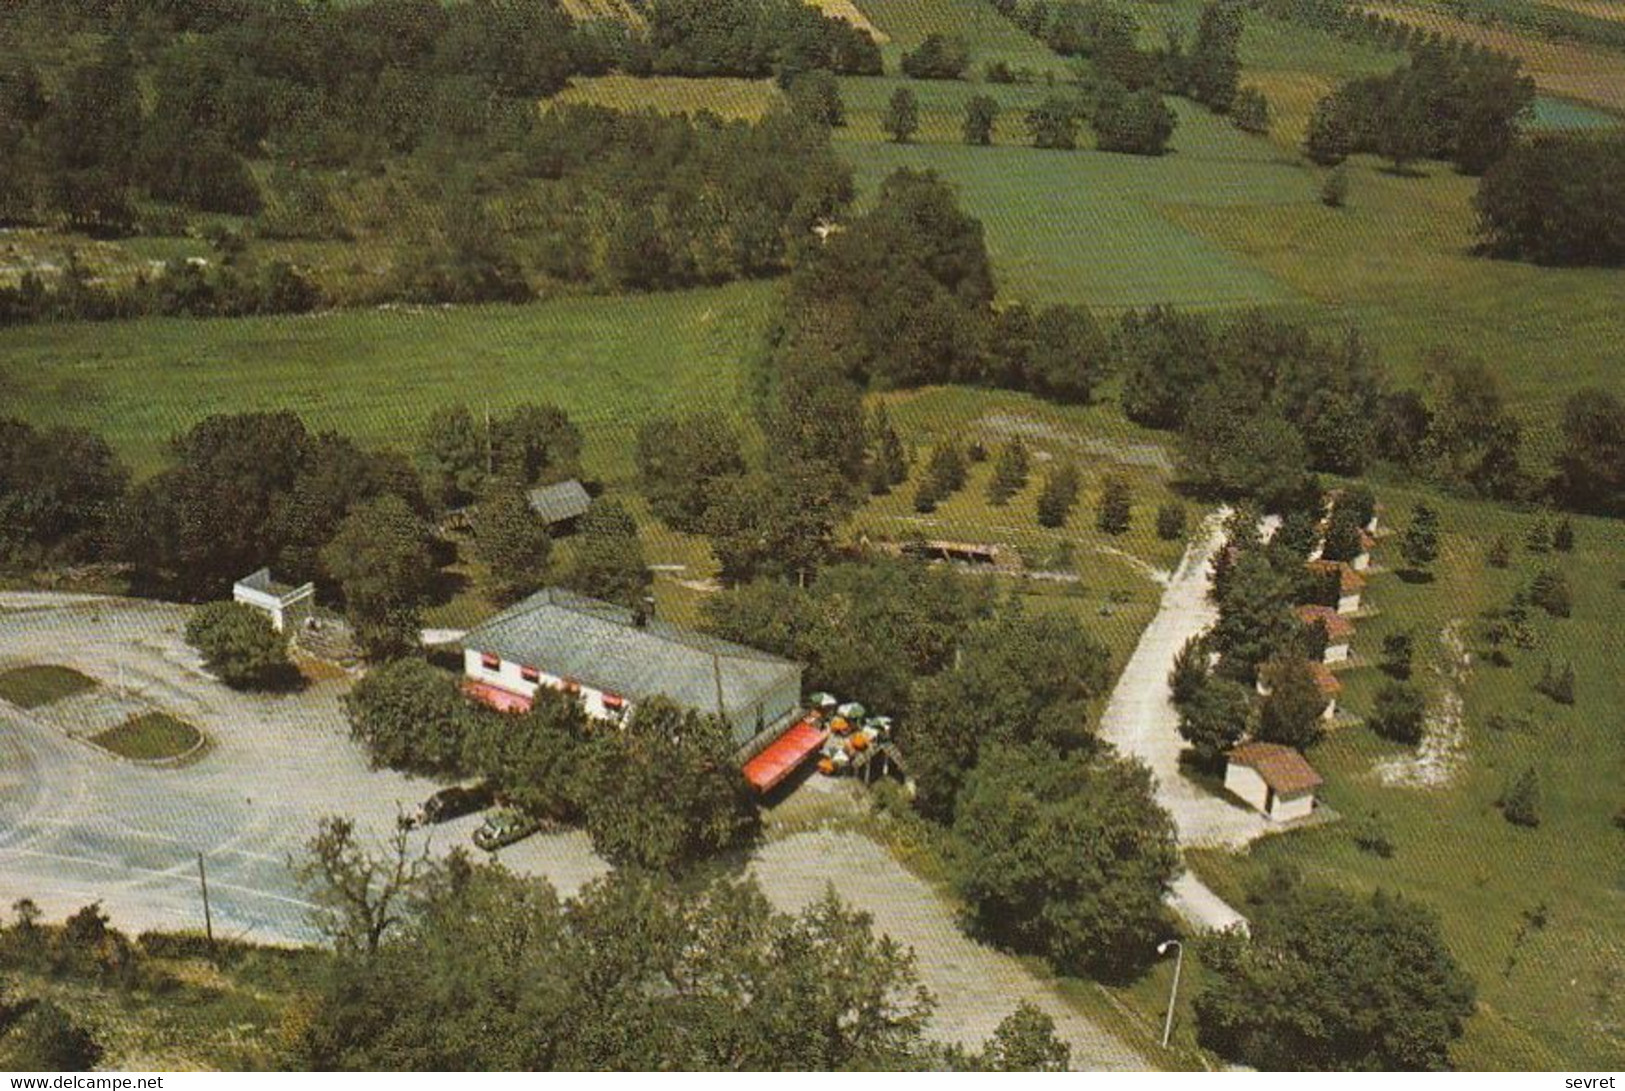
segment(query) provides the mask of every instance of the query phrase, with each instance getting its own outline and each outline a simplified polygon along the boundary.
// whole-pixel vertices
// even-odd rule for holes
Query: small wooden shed
[[[1316,790],[1324,781],[1298,750],[1278,744],[1254,741],[1237,746],[1229,752],[1224,787],[1273,821],[1283,822],[1306,817],[1314,810]]]

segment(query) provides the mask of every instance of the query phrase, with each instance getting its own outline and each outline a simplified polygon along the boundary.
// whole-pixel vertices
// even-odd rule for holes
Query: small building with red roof
[[[1337,589],[1337,612],[1345,615],[1357,612],[1361,606],[1367,578],[1347,563],[1323,560],[1306,561],[1306,568],[1330,581],[1335,577]]]
[[[1352,639],[1355,629],[1354,624],[1331,607],[1318,605],[1306,605],[1296,608],[1296,615],[1306,627],[1319,626],[1325,631],[1326,645],[1320,660],[1326,665],[1345,661],[1350,657]]]
[[[1225,788],[1273,821],[1284,822],[1308,817],[1314,809],[1317,789],[1324,783],[1323,779],[1298,750],[1278,744],[1254,741],[1234,747],[1229,753],[1225,776]]]

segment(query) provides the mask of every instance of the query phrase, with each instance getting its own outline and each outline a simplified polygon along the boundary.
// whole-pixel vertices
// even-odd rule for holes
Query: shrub
[[[1572,664],[1564,663],[1559,669],[1549,661],[1544,665],[1542,676],[1534,685],[1536,690],[1560,704],[1573,705],[1575,698],[1575,672]]]
[[[1414,638],[1410,632],[1399,632],[1386,635],[1382,643],[1381,669],[1392,678],[1402,681],[1408,680],[1411,676],[1413,667],[1413,652]]]
[[[51,1000],[36,1002],[6,1034],[0,1058],[8,1067],[18,1071],[91,1071],[103,1057],[103,1049],[89,1031],[77,1023],[68,1012]]]
[[[1566,553],[1572,552],[1575,544],[1575,534],[1572,521],[1565,517],[1559,521],[1554,529],[1552,537],[1552,547],[1554,551]]]
[[[1532,767],[1527,768],[1510,783],[1497,802],[1506,820],[1511,823],[1525,828],[1534,828],[1540,825],[1541,793],[1538,775]]]
[[[240,690],[264,690],[286,687],[298,676],[288,656],[286,636],[276,631],[268,617],[254,608],[234,602],[217,602],[200,607],[187,622],[185,640],[202,655],[209,670],[227,686]]]
[[[1393,856],[1395,849],[1387,824],[1382,819],[1379,813],[1374,810],[1352,819],[1349,832],[1354,843],[1360,850],[1386,859]]]
[[[1184,537],[1187,526],[1187,515],[1184,505],[1176,500],[1170,500],[1159,506],[1156,518],[1156,532],[1159,539],[1166,541],[1174,541]]]
[[[1543,569],[1532,579],[1528,594],[1529,601],[1554,617],[1569,618],[1572,608],[1572,594],[1565,576],[1555,569]]]
[[[1349,190],[1348,177],[1345,168],[1340,165],[1330,171],[1322,183],[1320,190],[1320,199],[1323,205],[1330,208],[1341,208],[1345,206]]]
[[[1106,480],[1097,511],[1097,526],[1104,534],[1121,535],[1129,530],[1132,519],[1132,495],[1128,483],[1122,478],[1114,476]]]
[[[1368,722],[1374,732],[1385,739],[1408,745],[1416,745],[1422,740],[1425,730],[1425,703],[1421,695],[1414,687],[1397,682],[1391,682],[1378,692]]]

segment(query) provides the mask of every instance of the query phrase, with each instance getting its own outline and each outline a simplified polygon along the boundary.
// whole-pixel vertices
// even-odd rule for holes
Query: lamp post
[[[1170,948],[1176,949],[1176,964],[1168,1003],[1162,1040],[1162,1048],[1167,1049],[1169,1044],[1182,968],[1183,946],[1179,940],[1167,940],[1157,946],[1157,953],[1165,956]]]

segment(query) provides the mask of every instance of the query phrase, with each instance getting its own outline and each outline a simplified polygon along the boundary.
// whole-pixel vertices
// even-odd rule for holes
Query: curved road
[[[1178,652],[1188,640],[1214,623],[1218,612],[1207,596],[1211,582],[1210,562],[1224,542],[1223,522],[1229,511],[1223,508],[1208,517],[1167,584],[1157,614],[1143,632],[1114,689],[1101,721],[1101,735],[1123,752],[1142,759],[1156,775],[1158,800],[1174,817],[1182,845],[1240,847],[1266,832],[1265,820],[1255,812],[1210,793],[1185,777],[1178,762],[1184,743],[1178,731],[1179,715],[1172,701],[1167,679]],[[1187,871],[1174,885],[1173,906],[1196,928],[1222,928],[1245,919]]]

